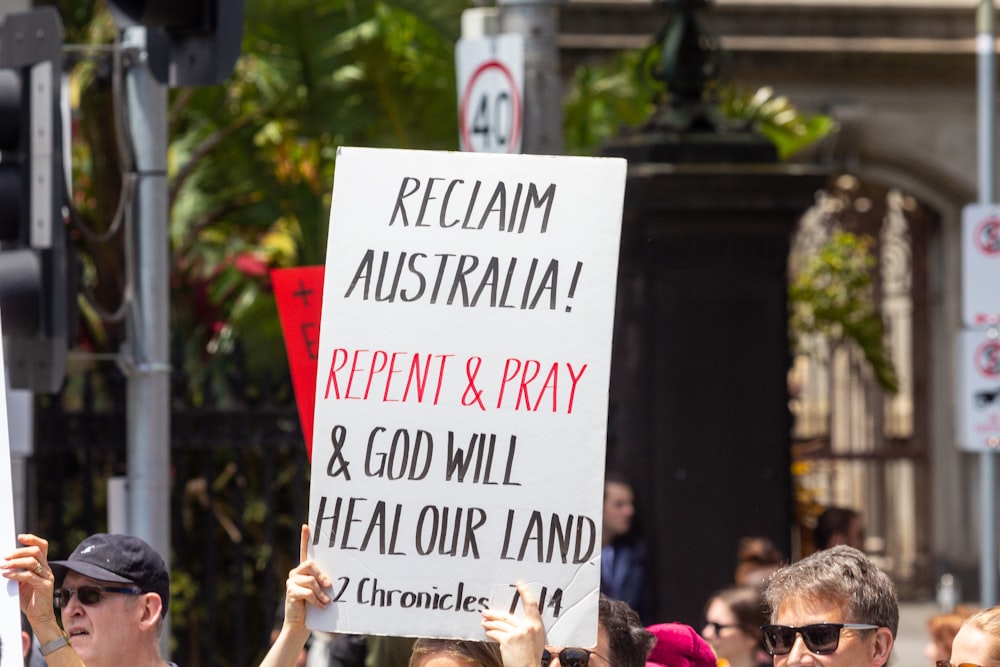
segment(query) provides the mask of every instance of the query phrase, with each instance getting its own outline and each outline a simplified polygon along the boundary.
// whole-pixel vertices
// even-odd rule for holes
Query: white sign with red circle
[[[961,449],[971,451],[1000,451],[1000,337],[995,329],[985,330],[965,330],[960,334],[959,391],[959,445]]]
[[[488,153],[520,153],[523,132],[524,42],[521,34],[504,34],[475,39],[460,39],[456,46],[456,68],[458,87],[460,146],[462,151]]]
[[[962,274],[963,278],[962,301],[962,321],[966,326],[975,327],[995,326],[1000,323],[1000,206],[980,204],[964,206],[962,217]]]

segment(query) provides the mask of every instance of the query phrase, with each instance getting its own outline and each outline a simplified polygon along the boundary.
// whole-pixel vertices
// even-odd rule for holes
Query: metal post
[[[9,388],[9,375],[8,384],[6,388],[0,386],[0,391],[6,390],[6,401],[9,435],[9,442],[15,527],[17,533],[31,532],[30,527],[36,524],[28,514],[30,508],[27,499],[30,486],[28,477],[30,468],[28,462],[34,453],[34,394],[30,391]]]
[[[522,143],[522,152],[532,154],[550,154],[557,155],[563,153],[562,106],[562,87],[559,75],[559,55],[557,46],[559,7],[561,0],[499,0],[501,33],[515,33],[523,35],[525,52],[524,111],[524,131]]]
[[[994,118],[995,98],[994,68],[995,54],[995,9],[992,0],[980,0],[977,16],[977,26],[978,146],[978,176],[979,204],[992,204],[995,199],[995,135],[995,122]],[[980,604],[984,607],[991,607],[997,603],[997,573],[998,561],[995,500],[996,494],[996,451],[980,453],[981,503],[981,527],[980,531],[981,547],[981,595]]]
[[[168,342],[169,316],[169,269],[166,166],[167,144],[167,87],[154,79],[149,66],[145,27],[130,27],[125,30],[122,44],[127,53],[134,54],[125,78],[129,128],[134,150],[137,183],[135,201],[130,213],[135,218],[127,221],[135,232],[127,252],[134,253],[134,301],[129,313],[127,425],[128,531],[145,540],[169,562],[170,546],[169,484],[168,474],[170,459],[169,346]],[[169,628],[162,635],[163,656],[167,655]]]

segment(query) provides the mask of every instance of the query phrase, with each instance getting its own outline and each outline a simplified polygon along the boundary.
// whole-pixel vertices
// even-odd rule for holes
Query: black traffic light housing
[[[0,30],[0,302],[8,376],[13,387],[51,393],[59,391],[65,375],[66,356],[76,312],[75,263],[63,215],[66,194],[60,104],[63,31],[58,12],[50,6],[32,11],[7,15]]]
[[[107,0],[117,23],[122,29],[136,24],[148,27],[147,46],[150,58],[150,68],[155,78],[161,83],[173,86],[189,86],[216,85],[226,80],[232,72],[241,50],[243,19],[243,0]]]

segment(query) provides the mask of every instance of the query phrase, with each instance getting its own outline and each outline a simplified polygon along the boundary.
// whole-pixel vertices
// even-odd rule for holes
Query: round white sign
[[[459,110],[459,122],[463,150],[471,152],[514,153],[519,151],[522,128],[522,105],[518,88],[513,75],[506,65],[498,60],[489,60],[480,64],[471,75],[462,95]]]

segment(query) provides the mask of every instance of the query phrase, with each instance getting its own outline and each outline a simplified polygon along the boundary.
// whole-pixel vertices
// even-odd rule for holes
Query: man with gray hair
[[[763,595],[771,611],[771,624],[761,628],[765,647],[772,656],[774,667],[798,667],[806,664],[827,667],[883,667],[888,661],[897,631],[899,618],[898,602],[893,583],[868,557],[853,547],[839,545],[816,553],[780,569],[769,578]]]

